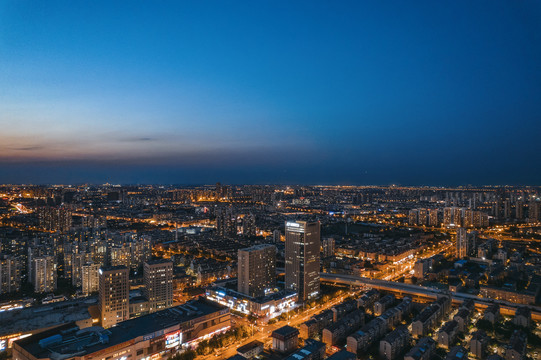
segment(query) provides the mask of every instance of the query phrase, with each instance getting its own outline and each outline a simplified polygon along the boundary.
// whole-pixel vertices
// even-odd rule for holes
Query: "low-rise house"
[[[450,304],[449,298],[446,297],[442,297],[423,309],[414,319],[412,323],[412,335],[418,338],[426,336],[437,325],[441,322],[443,316],[447,314],[449,310]]]
[[[438,344],[446,348],[451,348],[455,342],[458,334],[458,324],[455,320],[451,320],[444,324],[438,333]]]
[[[519,330],[515,330],[512,335],[510,339],[509,344],[505,347],[505,351],[504,356],[505,360],[521,360],[526,357],[527,341],[527,335],[523,331]]]
[[[460,308],[453,318],[458,324],[458,328],[459,332],[465,333],[468,332],[468,327],[470,323],[470,319],[471,311],[466,308]]]
[[[468,352],[464,347],[460,346],[454,346],[448,353],[446,357],[445,356],[445,360],[467,360],[468,358]]]
[[[341,320],[323,329],[322,335],[322,339],[324,343],[330,347],[343,340],[347,337],[347,335],[364,324],[364,312],[361,310],[356,310]]]
[[[374,303],[374,315],[379,316],[383,314],[390,306],[392,306],[395,300],[395,296],[391,294],[389,294]]]
[[[358,306],[360,307],[364,307],[364,309],[369,311],[372,312],[374,303],[376,302],[379,297],[379,293],[377,290],[373,289],[367,292],[360,297],[357,301],[358,301]]]
[[[499,321],[500,315],[500,309],[499,305],[495,304],[490,304],[485,310],[483,315],[483,319],[488,321],[493,324],[497,323]]]
[[[472,333],[470,343],[470,352],[476,357],[480,359],[484,359],[487,353],[487,350],[490,339],[486,333],[482,330],[478,330]]]
[[[297,349],[298,345],[299,330],[287,325],[273,331],[271,335],[272,339],[272,350],[282,353],[287,353],[291,352],[296,349]]]
[[[519,307],[516,311],[513,320],[512,319],[513,324],[526,328],[529,328],[531,325],[531,310],[527,307]]]
[[[321,342],[311,339],[305,340],[305,345],[300,349],[296,351],[292,354],[285,359],[287,360],[320,360],[324,359],[326,348],[325,344]]]
[[[334,306],[330,309],[332,311],[333,315],[333,322],[337,322],[339,320],[344,316],[349,313],[357,309],[358,309],[358,302],[355,300],[349,300],[351,301],[346,301]]]
[[[468,299],[463,301],[459,308],[460,309],[464,308],[469,310],[472,311],[475,309],[475,303],[473,299]]]
[[[250,359],[258,355],[263,352],[264,348],[264,343],[263,343],[259,341],[255,340],[245,345],[238,348],[237,349],[237,354],[247,359]]]
[[[304,339],[312,338],[313,337],[318,333],[319,329],[317,321],[312,318],[301,324],[299,328],[300,333],[300,337]]]
[[[347,350],[354,353],[365,350],[376,341],[380,339],[384,335],[387,330],[387,324],[381,317],[377,317],[379,318],[374,319],[364,326],[358,331],[354,333],[347,337]]]
[[[327,360],[356,360],[357,358],[356,354],[353,354],[353,353],[346,350],[342,350],[334,354],[327,358]]]
[[[333,323],[333,317],[334,313],[330,310],[326,310],[314,316],[309,320],[304,323],[300,325],[300,336],[305,339],[311,338],[318,334],[326,327],[327,327]]]
[[[388,360],[392,360],[396,359],[399,354],[403,351],[405,347],[409,345],[411,338],[410,334],[406,326],[400,326],[387,335],[384,339],[380,341],[380,347],[379,351],[380,355]]]
[[[417,343],[412,349],[408,351],[404,357],[404,360],[430,360],[433,354],[435,353],[436,345],[435,341],[429,337],[425,337],[420,339]]]

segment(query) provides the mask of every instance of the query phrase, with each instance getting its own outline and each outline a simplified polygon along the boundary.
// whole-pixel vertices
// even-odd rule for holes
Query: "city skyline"
[[[234,184],[322,184],[483,185],[540,185],[541,145],[540,141],[541,89],[540,4],[534,1],[516,2],[495,1],[485,4],[462,1],[445,4],[426,1],[413,4],[395,2],[370,4],[351,2],[333,4],[321,2],[208,4],[165,2],[158,4],[118,2],[114,4],[99,2],[72,7],[55,1],[37,5],[23,2],[6,2],[0,5],[0,79],[0,183],[112,183],[195,184],[220,182]]]

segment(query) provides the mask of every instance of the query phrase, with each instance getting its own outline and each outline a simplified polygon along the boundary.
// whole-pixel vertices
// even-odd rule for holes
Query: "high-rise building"
[[[237,235],[237,216],[233,212],[231,208],[219,208],[216,213],[216,226],[218,235],[226,237],[232,237]]]
[[[113,266],[125,266],[129,268],[131,263],[131,252],[129,246],[115,246],[110,248],[110,264]]]
[[[88,295],[95,292],[99,291],[99,271],[100,265],[98,264],[88,263],[83,265],[81,269],[82,287],[82,291],[84,295]]]
[[[535,223],[540,221],[541,219],[541,202],[533,200],[531,201],[530,201],[528,209],[529,213],[528,218],[530,223]]]
[[[38,209],[39,226],[47,230],[59,231],[66,232],[71,228],[72,224],[72,215],[71,211],[65,207],[43,207]]]
[[[15,292],[20,289],[21,277],[21,268],[22,264],[16,257],[8,255],[4,255],[0,254],[0,294]]]
[[[330,257],[335,255],[335,239],[331,237],[330,237],[322,239],[322,243],[323,253],[323,257]]]
[[[511,203],[509,200],[505,200],[504,203],[503,215],[504,219],[509,219],[511,216]]]
[[[468,245],[467,232],[465,228],[459,228],[457,229],[456,238],[456,257],[460,259],[465,258],[468,254]]]
[[[453,222],[453,218],[454,208],[450,207],[446,207],[445,209],[444,207],[443,218],[443,224],[446,226],[448,226],[452,224]]]
[[[429,212],[429,226],[436,227],[440,225],[439,220],[439,209],[430,209]]]
[[[320,222],[288,221],[285,225],[285,284],[286,288],[297,292],[299,301],[304,301],[318,296],[320,289],[320,278],[319,274],[320,268]]]
[[[149,302],[149,312],[151,313],[171,307],[173,304],[173,265],[172,261],[164,259],[158,260],[151,260],[144,263],[144,284],[145,286],[143,294]]]
[[[115,325],[119,322],[129,319],[129,269],[125,266],[111,266],[109,267],[103,267],[99,269],[99,308],[101,324],[105,329]]]
[[[71,254],[71,273],[72,285],[78,287],[82,285],[82,266],[90,259],[90,255],[84,252],[80,252],[82,253]]]
[[[453,218],[453,222],[455,226],[455,227],[459,227],[463,226],[463,221],[464,213],[465,209],[461,208],[454,208]]]
[[[517,220],[522,220],[524,216],[524,204],[522,200],[517,200],[515,204],[515,216]]]
[[[256,235],[256,226],[255,217],[254,215],[250,213],[251,214],[245,214],[242,218],[242,235],[244,236],[251,237]]]
[[[417,209],[411,209],[408,214],[408,224],[411,225],[417,225],[419,221],[419,210]]]
[[[31,282],[34,286],[34,291],[39,293],[50,292],[56,290],[57,286],[57,271],[56,262],[53,256],[44,256],[40,257],[32,258],[31,265]]]
[[[428,214],[427,209],[419,209],[418,212],[419,212],[418,219],[418,225],[422,226],[426,226],[428,223]]]
[[[475,227],[474,226],[474,211],[470,209],[466,209],[464,213],[464,227],[469,228]]]
[[[280,244],[281,238],[281,234],[280,230],[274,230],[273,233],[273,239],[274,243],[278,244],[279,242]]]
[[[275,261],[276,263],[276,246],[268,244],[262,244],[239,250],[238,253],[238,292],[254,297],[263,296],[267,292],[274,289],[276,280]]]

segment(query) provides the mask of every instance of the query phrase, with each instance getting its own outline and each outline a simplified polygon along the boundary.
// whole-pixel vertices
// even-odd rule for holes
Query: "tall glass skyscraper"
[[[288,221],[285,225],[285,284],[286,288],[297,292],[299,301],[304,301],[318,296],[320,292],[320,248],[321,244],[320,235],[320,223],[316,222],[310,223],[302,221]]]

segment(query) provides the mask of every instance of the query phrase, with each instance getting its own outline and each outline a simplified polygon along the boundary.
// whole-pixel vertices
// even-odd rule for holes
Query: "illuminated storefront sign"
[[[4,351],[9,348],[12,348],[13,344],[13,342],[18,340],[21,339],[31,336],[31,334],[23,334],[19,333],[17,334],[13,334],[1,337],[0,338],[0,351]]]
[[[180,331],[176,331],[165,335],[165,346],[167,349],[179,347],[182,343],[182,332]]]

